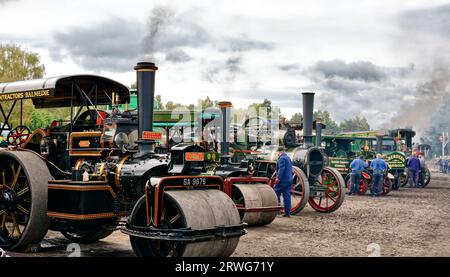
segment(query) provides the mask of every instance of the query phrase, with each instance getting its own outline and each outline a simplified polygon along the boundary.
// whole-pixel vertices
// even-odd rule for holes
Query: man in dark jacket
[[[293,180],[292,169],[292,162],[291,160],[284,151],[284,148],[281,147],[277,149],[279,153],[277,165],[277,175],[276,184],[274,187],[279,203],[280,203],[280,197],[283,193],[283,202],[285,214],[283,215],[286,217],[290,217],[291,203],[291,188]]]
[[[420,161],[417,157],[416,153],[413,153],[412,157],[408,159],[408,164],[407,162],[409,176],[410,176],[409,182],[410,186],[410,188],[414,188],[418,186],[418,178],[421,167],[420,166]]]
[[[353,160],[350,165],[351,171],[350,180],[351,184],[349,193],[347,194],[350,195],[355,194],[359,192],[360,188],[360,183],[362,175],[362,171],[369,166],[364,160],[364,156],[361,155],[359,158]]]
[[[382,159],[382,155],[381,154],[377,154],[375,159],[372,160],[371,164],[373,175],[372,180],[371,191],[371,195],[374,196],[380,196],[382,192],[382,187],[384,172],[387,168],[387,166],[386,162]]]

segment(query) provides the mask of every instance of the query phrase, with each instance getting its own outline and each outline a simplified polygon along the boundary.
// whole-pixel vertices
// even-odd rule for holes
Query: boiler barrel
[[[194,229],[206,229],[218,226],[227,226],[240,224],[240,218],[234,203],[226,194],[218,190],[184,190],[180,191],[166,191],[169,201],[179,208],[186,227]],[[181,256],[186,257],[228,257],[233,253],[239,242],[239,237],[233,237],[231,238],[220,238],[216,240],[192,243],[187,243]]]
[[[241,204],[246,209],[256,209],[253,211],[240,211],[242,221],[250,226],[260,226],[270,224],[276,217],[279,211],[271,209],[267,210],[262,209],[259,212],[257,208],[272,208],[278,206],[278,201],[273,188],[266,184],[233,184],[233,199],[241,200],[236,204]]]

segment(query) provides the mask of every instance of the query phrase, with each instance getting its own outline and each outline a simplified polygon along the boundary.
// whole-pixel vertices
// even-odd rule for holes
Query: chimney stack
[[[313,92],[304,92],[302,93],[303,97],[303,134],[305,146],[308,147],[313,146],[312,140],[313,120],[314,97],[315,93]]]
[[[153,113],[155,89],[155,74],[158,69],[154,63],[146,62],[139,62],[134,68],[137,74],[137,86],[138,102],[139,124],[139,138],[137,142],[139,146],[139,156],[141,156],[154,151],[154,140],[143,137],[145,132],[153,132]]]
[[[230,125],[231,117],[230,119],[231,113],[232,103],[230,102],[219,102],[218,105],[221,111],[222,126],[221,127],[221,138],[220,142],[221,156],[221,160],[222,164],[228,164],[230,159],[229,150],[229,135]]]

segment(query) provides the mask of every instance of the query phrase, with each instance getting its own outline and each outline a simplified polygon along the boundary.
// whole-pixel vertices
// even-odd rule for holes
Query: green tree
[[[186,108],[186,106],[179,103],[175,103],[172,101],[168,101],[165,106],[165,109],[168,110],[173,110],[177,108]]]
[[[159,109],[163,110],[164,108],[164,104],[162,102],[161,95],[156,95],[155,98],[155,102],[157,109]]]
[[[209,96],[207,96],[204,100],[200,99],[198,101],[198,105],[203,109],[205,109],[210,108],[215,106],[215,105],[214,101],[211,100]]]
[[[370,131],[370,126],[367,121],[365,117],[361,117],[357,116],[353,118],[345,120],[341,122],[340,127],[341,131],[346,132],[365,131]]]
[[[303,119],[302,113],[298,112],[293,115],[292,116],[289,121],[291,123],[298,124],[302,123]]]
[[[322,111],[320,110],[315,112],[314,111],[313,117],[315,121],[318,118],[320,118],[322,123],[326,125],[326,129],[323,130],[323,133],[326,134],[335,134],[340,132],[340,129],[337,123],[332,119],[330,114],[329,111],[325,110]]]
[[[40,62],[40,58],[38,54],[23,49],[19,46],[14,44],[0,44],[0,83],[34,79],[38,79],[43,77],[45,73],[45,66]],[[29,124],[31,120],[31,115],[34,109],[34,107],[31,100],[23,100],[23,119],[22,123],[25,125]],[[20,104],[18,101],[12,113],[9,121],[12,126],[17,126],[20,122]],[[8,102],[2,103],[4,110],[9,111],[13,103],[12,101]],[[0,116],[0,123],[4,120],[3,116]]]
[[[35,130],[39,128],[45,128],[50,125],[50,124],[54,119],[53,114],[51,113],[47,110],[34,110],[31,114],[31,119],[29,125],[30,130]]]
[[[41,78],[44,76],[45,70],[45,66],[40,63],[40,58],[38,54],[21,49],[21,47],[17,45],[11,44],[0,44],[0,83],[7,82],[22,80],[27,80]]]
[[[266,118],[270,120],[271,118],[273,107],[272,108],[272,103],[270,100],[266,99],[263,99],[265,100],[261,103],[254,103],[248,106],[248,110],[253,112],[256,111],[259,115],[260,116]]]

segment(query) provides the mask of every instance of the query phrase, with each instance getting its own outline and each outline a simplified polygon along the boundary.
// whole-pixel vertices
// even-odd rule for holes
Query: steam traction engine
[[[50,127],[32,132],[25,126],[17,126],[8,135],[9,147],[0,150],[0,247],[7,249],[21,249],[40,242],[49,229],[62,232],[70,241],[86,243],[105,238],[116,229],[122,216],[128,216],[128,221],[121,228],[122,232],[129,235],[133,251],[140,256],[228,256],[232,254],[245,230],[239,216],[238,209],[226,192],[230,190],[222,177],[200,175],[186,176],[201,167],[201,163],[189,162],[179,170],[179,161],[166,155],[154,153],[154,139],[160,139],[160,134],[152,132],[152,123],[155,73],[157,69],[153,63],[140,63],[136,66],[138,91],[138,115],[115,109],[109,114],[101,110],[100,106],[126,104],[129,100],[129,91],[125,86],[103,77],[88,75],[70,76],[4,84],[0,84],[0,101],[13,101],[10,112],[6,114],[0,102],[1,111],[7,126],[12,111],[17,103],[25,99],[32,99],[35,108],[71,107],[70,122],[53,122]],[[194,153],[196,146],[191,146]]]
[[[327,167],[327,157],[321,149],[312,143],[314,93],[303,93],[303,144],[299,145],[296,140],[295,130],[288,129],[279,134],[288,154],[293,162],[293,181],[291,192],[292,214],[298,214],[308,203],[315,210],[319,212],[327,213],[335,211],[342,205],[345,195],[345,183],[341,175],[335,168]],[[271,179],[270,183],[273,187],[276,173],[276,165],[278,157],[277,146],[267,146],[263,145],[258,147],[254,154],[246,154],[247,158],[242,161],[243,167],[248,167],[253,168],[253,177],[267,177]],[[320,124],[316,124],[317,133],[317,137],[320,139],[321,133]]]

